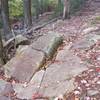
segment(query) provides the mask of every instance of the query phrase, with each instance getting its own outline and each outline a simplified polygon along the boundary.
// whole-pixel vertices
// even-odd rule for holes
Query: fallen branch
[[[39,25],[28,30],[23,34],[26,34],[32,32],[38,31],[39,30],[49,24],[58,20],[60,17],[56,17],[58,18],[55,18],[41,25]]]

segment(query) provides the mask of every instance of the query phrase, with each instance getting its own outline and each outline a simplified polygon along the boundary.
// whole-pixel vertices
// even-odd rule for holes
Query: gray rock
[[[90,47],[94,45],[99,39],[100,41],[100,35],[90,34],[89,34],[85,36],[84,37],[75,43],[74,43],[72,47],[75,49],[81,49],[86,50],[90,49]]]
[[[11,76],[20,81],[29,81],[36,71],[39,70],[40,66],[41,68],[42,66],[45,62],[45,53],[49,56],[47,57],[52,57],[55,52],[60,44],[61,44],[63,40],[62,36],[59,35],[55,33],[52,33],[48,34],[42,37],[30,46],[25,46],[25,48],[20,48],[18,49],[15,57],[4,66],[5,69],[5,73],[6,77],[11,77]]]
[[[5,95],[9,93],[14,92],[13,89],[12,85],[9,83],[1,79],[0,80],[0,96]],[[0,100],[1,100],[1,99],[0,98]]]
[[[0,96],[0,100],[10,100],[12,99],[5,96]]]
[[[86,34],[90,33],[99,29],[99,27],[89,27],[85,29],[84,29],[82,33],[82,34]]]
[[[97,90],[88,90],[87,93],[89,96],[93,96],[99,94],[99,91]]]
[[[92,46],[94,45],[94,41],[90,41],[86,39],[81,39],[83,40],[80,40],[73,44],[73,48],[76,49],[82,49],[80,50],[84,49],[82,50],[87,50]]]
[[[94,41],[96,43],[99,39],[100,41],[100,35],[93,34],[89,34],[85,36],[86,39],[90,41]]]
[[[65,47],[63,50],[59,51],[57,56],[56,59],[59,62],[56,62],[52,64],[47,68],[44,76],[43,81],[40,88],[39,93],[43,95],[43,96],[52,97],[56,97],[60,95],[61,94],[63,95],[64,93],[68,93],[75,89],[74,82],[74,77],[79,74],[83,71],[88,69],[85,64],[79,63],[81,62],[80,58],[76,57],[78,56],[73,55],[73,53],[68,51],[68,47]],[[36,93],[36,92],[38,89],[43,76],[44,71],[39,71],[39,72],[35,74],[35,77],[34,75],[31,81],[29,86],[28,84],[28,87],[27,87],[23,89],[19,87],[19,90],[16,89],[18,89],[15,85],[14,89],[16,92],[18,97],[24,99],[22,98],[26,98],[31,99],[32,95],[32,94]],[[32,92],[29,92],[30,91]]]
[[[55,61],[58,61],[56,62],[53,64],[52,64],[47,68],[43,83],[42,84],[41,90],[42,92],[45,96],[49,96],[51,97],[61,95],[59,94],[64,94],[65,92],[69,92],[73,90],[76,87],[72,84],[74,83],[73,78],[74,77],[79,74],[83,71],[87,69],[89,69],[84,65],[86,64],[82,64],[80,58],[76,56],[71,52],[69,52],[67,47],[65,46],[66,47],[62,49],[64,50],[59,51]]]
[[[53,55],[54,55],[58,48],[63,42],[63,37],[60,35],[56,33],[49,33],[41,37],[35,42],[31,45],[32,47],[32,48],[36,49],[41,50],[46,53],[46,56],[50,59],[52,59]]]
[[[13,42],[15,38],[16,39],[15,43],[16,41],[16,45],[21,44],[29,44],[29,42],[27,38],[21,35],[17,35],[14,39],[14,37],[10,39],[6,42],[3,42],[4,47],[9,47],[9,46],[12,42],[12,40]]]
[[[36,92],[37,94],[37,92],[39,88],[40,83],[42,79],[44,71],[42,70],[38,72],[34,75],[34,76],[29,84],[25,87],[24,84],[19,84],[21,83],[17,84],[14,84],[13,86],[14,90],[17,95],[18,98],[25,99],[32,99],[32,97]]]
[[[61,42],[62,40],[62,36],[57,33],[49,32],[49,33],[42,36],[30,46],[34,47],[33,48],[45,51],[50,47],[47,46],[51,45],[55,38],[61,38]],[[37,44],[38,44],[38,45],[37,46]]]
[[[30,46],[24,46],[26,47],[19,52],[17,52],[16,56],[13,58],[4,66],[5,70],[5,76],[9,78],[12,77],[13,77],[18,80],[22,82],[29,81],[33,74],[38,70],[39,70],[40,66],[44,63],[44,53],[40,51],[33,50]]]
[[[96,59],[99,61],[100,61],[100,55],[98,55]]]

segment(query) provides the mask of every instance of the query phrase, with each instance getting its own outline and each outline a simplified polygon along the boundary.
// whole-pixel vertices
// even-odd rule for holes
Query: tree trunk
[[[24,8],[24,14],[25,20],[24,18],[26,28],[30,28],[31,24],[32,26],[32,22],[31,9],[31,0],[23,0]]]
[[[44,7],[43,6],[44,0],[40,0],[40,14],[43,14],[44,12]]]
[[[33,4],[34,2],[34,6],[36,14],[36,19],[40,18],[39,17],[40,11],[40,4],[39,0],[34,0]]]
[[[11,32],[10,28],[9,15],[9,11],[8,0],[1,0],[1,13],[3,25],[4,34],[6,39],[10,39],[9,38]]]
[[[60,17],[62,14],[62,1],[60,0],[58,0],[58,8],[57,8],[59,13],[58,14]]]
[[[3,53],[4,55],[3,50],[3,45],[2,41],[1,32],[0,33],[0,65],[3,65],[4,63],[4,59],[3,61],[4,56]]]
[[[68,0],[63,0],[64,7],[63,10],[63,19],[69,18],[70,16],[70,1]]]

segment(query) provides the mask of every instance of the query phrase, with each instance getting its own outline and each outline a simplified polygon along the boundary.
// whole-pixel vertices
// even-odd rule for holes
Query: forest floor
[[[41,34],[45,34],[49,32],[57,33],[64,36],[64,45],[57,51],[57,55],[55,59],[46,71],[44,76],[42,71],[36,73],[33,79],[36,83],[40,84],[39,90],[38,94],[36,94],[32,91],[35,91],[38,86],[37,84],[33,84],[37,86],[33,86],[30,82],[27,87],[26,83],[22,83],[10,80],[11,82],[11,86],[7,83],[2,81],[2,77],[4,81],[8,81],[5,79],[6,78],[1,76],[0,78],[2,82],[0,82],[0,86],[3,88],[0,88],[0,94],[3,93],[3,97],[1,94],[0,96],[0,100],[30,100],[35,100],[36,97],[41,97],[42,94],[46,97],[41,100],[48,99],[48,97],[57,97],[55,98],[50,98],[50,100],[54,100],[52,99],[59,100],[100,100],[100,0],[87,0],[87,2],[84,8],[75,15],[70,18],[71,19],[64,20],[64,21],[60,19],[55,22],[52,23],[47,25],[38,31]],[[17,67],[17,68],[16,73],[17,71],[17,77],[20,79],[24,77],[27,78],[25,75],[27,75],[27,74],[20,76],[20,71],[21,73],[29,69],[24,70],[22,66],[28,66],[30,65],[26,63],[30,63],[34,64],[32,62],[32,60],[27,58],[28,62],[26,61],[25,63],[25,59],[19,59],[24,62],[17,63],[17,66],[16,65],[16,62],[13,65],[11,61],[10,64],[11,66],[15,65],[16,68]],[[31,50],[29,48],[29,55],[31,59],[32,57],[36,60],[35,61],[40,60],[40,57],[37,59],[38,58],[36,57],[41,55],[40,52],[37,53],[35,58],[34,57],[35,56],[30,56],[30,52]],[[7,93],[7,91],[11,91],[11,94]],[[27,36],[30,40],[31,35]],[[4,88],[6,84],[6,91]],[[41,76],[45,78],[41,79]],[[42,41],[41,40],[39,43],[41,42],[42,45]],[[12,68],[11,72],[14,70]],[[37,43],[40,47],[42,46],[38,44]],[[39,81],[39,79],[42,80],[42,81]],[[38,82],[42,82],[41,84]],[[3,83],[3,87],[1,86]],[[25,99],[25,98],[29,98],[29,99]],[[38,100],[42,99],[38,98]],[[46,40],[49,41],[49,39]],[[28,75],[30,75],[29,72]],[[30,98],[32,95],[31,99]]]
[[[81,11],[76,14],[76,16],[72,16],[71,19],[66,20],[62,21],[63,20],[59,20],[55,23],[54,21],[54,23],[47,26],[40,30],[43,32],[53,31],[56,32],[63,34],[67,45],[70,44],[73,46],[69,49],[71,50],[75,53],[74,54],[81,58],[81,61],[84,62],[88,62],[88,65],[87,65],[89,69],[85,71],[84,71],[80,74],[75,77],[75,84],[77,84],[77,88],[72,92],[68,94],[65,96],[66,100],[100,100],[100,1],[98,0],[88,0],[87,4],[85,6]],[[97,40],[95,42],[92,46],[91,44],[92,40],[89,44],[86,39],[87,36],[89,41],[89,37],[88,37],[89,35],[91,40],[93,34],[93,38]],[[95,35],[97,35],[98,39],[95,38]],[[61,98],[59,95],[58,98]],[[89,47],[88,49],[86,48]]]

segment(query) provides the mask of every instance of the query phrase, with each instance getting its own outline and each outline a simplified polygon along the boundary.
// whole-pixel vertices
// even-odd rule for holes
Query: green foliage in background
[[[55,6],[54,15],[54,16],[58,16],[62,14],[63,12],[63,2],[60,0],[55,0],[57,1]]]
[[[23,0],[9,0],[9,9],[11,19],[12,17],[16,17],[23,16]]]
[[[32,14],[33,16],[37,14],[38,13],[43,13],[48,11],[51,10],[55,12],[54,15],[57,16],[63,12],[63,3],[58,1],[61,1],[59,0],[32,0]],[[10,15],[11,19],[13,17],[18,17],[23,16],[23,0],[9,0],[9,7]],[[86,0],[70,0],[70,5],[71,3],[70,8],[70,12],[73,13],[80,9],[81,5],[85,3],[83,2]],[[40,12],[37,12],[38,11]]]
[[[80,9],[85,2],[85,0],[70,0],[70,13],[72,13],[72,14],[79,10],[80,10]]]

